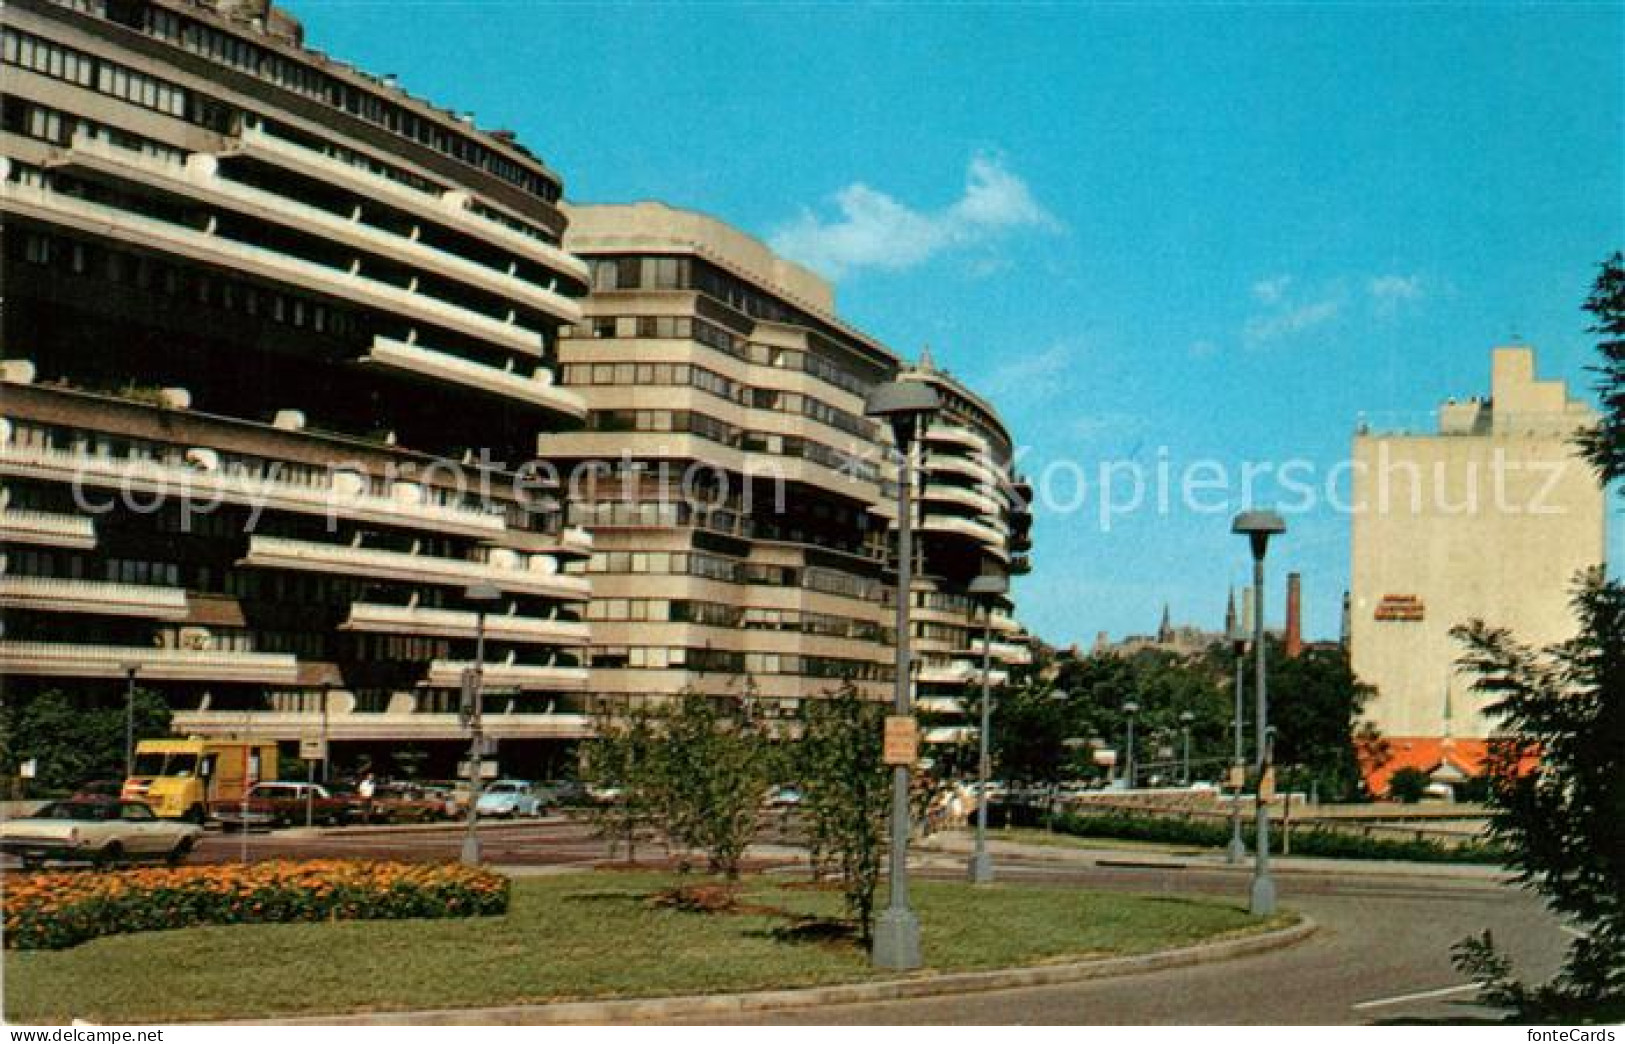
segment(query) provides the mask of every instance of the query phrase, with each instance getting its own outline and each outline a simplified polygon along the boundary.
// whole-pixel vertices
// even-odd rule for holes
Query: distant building
[[[1442,781],[1479,772],[1493,723],[1484,713],[1485,699],[1470,691],[1471,681],[1454,667],[1461,650],[1449,633],[1452,627],[1476,618],[1511,629],[1524,642],[1543,644],[1571,637],[1576,627],[1569,603],[1572,580],[1581,569],[1602,563],[1605,556],[1604,495],[1593,473],[1571,446],[1574,432],[1597,419],[1590,407],[1569,397],[1563,381],[1536,379],[1533,349],[1503,346],[1493,353],[1491,399],[1447,402],[1439,409],[1437,432],[1381,431],[1363,421],[1354,439],[1353,586],[1348,618],[1355,674],[1378,690],[1364,713],[1388,741],[1389,761],[1368,768],[1368,781],[1380,793],[1393,772],[1405,766],[1423,769]]]

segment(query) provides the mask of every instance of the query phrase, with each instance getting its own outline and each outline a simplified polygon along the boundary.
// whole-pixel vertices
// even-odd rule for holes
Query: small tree
[[[803,795],[802,807],[806,820],[815,873],[832,866],[840,876],[847,913],[855,919],[863,943],[871,941],[875,899],[886,842],[886,830],[891,794],[891,775],[882,759],[885,706],[864,699],[850,682],[837,691],[808,704],[804,734],[792,752]]]
[[[656,782],[653,802],[660,827],[674,846],[706,851],[710,870],[736,881],[741,860],[755,832],[762,797],[770,781],[774,751],[771,739],[755,713],[754,701],[747,697],[713,697],[688,691],[660,721],[654,752]]]
[[[1417,804],[1425,795],[1432,780],[1428,773],[1418,768],[1406,766],[1394,772],[1389,780],[1388,797],[1406,804]]]
[[[645,706],[631,707],[621,714],[605,703],[594,713],[594,738],[584,746],[584,781],[614,794],[592,806],[591,818],[599,837],[610,842],[612,852],[617,843],[625,844],[628,862],[636,862],[636,844],[639,833],[648,829],[661,784],[656,745],[655,714]]]

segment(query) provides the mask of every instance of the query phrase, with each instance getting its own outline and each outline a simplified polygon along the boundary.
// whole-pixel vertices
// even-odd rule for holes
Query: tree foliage
[[[605,704],[594,713],[594,738],[583,747],[583,781],[604,795],[591,806],[590,818],[599,837],[609,841],[611,846],[624,845],[628,861],[636,862],[636,842],[650,830],[659,796],[656,770],[656,714],[646,705],[640,704],[621,710]]]
[[[1457,964],[1481,983],[1486,999],[1513,1007],[1527,1018],[1625,1018],[1625,774],[1619,770],[1625,748],[1625,588],[1598,567],[1580,576],[1573,601],[1579,628],[1574,639],[1542,649],[1529,648],[1508,631],[1477,620],[1454,631],[1465,648],[1461,665],[1476,677],[1475,689],[1495,699],[1487,711],[1499,720],[1489,765],[1492,832],[1511,852],[1510,865],[1580,932],[1555,980],[1533,988],[1518,982],[1488,933],[1457,946]],[[1584,308],[1596,319],[1590,331],[1600,334],[1597,390],[1604,410],[1600,423],[1577,438],[1578,447],[1605,485],[1625,478],[1625,258],[1617,252],[1604,262]]]
[[[104,692],[52,689],[12,692],[0,709],[0,771],[8,778],[16,777],[23,762],[36,760],[38,774],[30,787],[33,791],[47,794],[68,792],[91,780],[123,779],[125,770],[126,708],[122,689],[115,703]],[[134,734],[136,741],[169,735],[172,712],[160,695],[139,687],[134,693]]]
[[[715,697],[689,692],[682,695],[660,718],[650,768],[657,824],[674,848],[705,851],[710,871],[736,880],[743,854],[754,835],[763,794],[772,780],[775,751],[772,739],[756,714],[755,701],[748,697]]]
[[[803,790],[802,809],[815,872],[835,871],[842,884],[847,913],[857,922],[863,942],[871,941],[876,892],[886,848],[886,835],[891,795],[891,774],[882,759],[885,706],[864,699],[850,683],[829,696],[808,702],[803,735],[792,749],[794,773]]]

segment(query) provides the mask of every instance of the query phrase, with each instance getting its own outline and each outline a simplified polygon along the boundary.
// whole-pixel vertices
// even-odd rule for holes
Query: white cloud
[[[995,400],[1019,396],[1030,398],[1046,397],[1064,389],[1064,377],[1075,368],[1075,351],[1065,343],[1057,343],[1042,351],[1018,356],[992,370],[980,383],[979,387],[982,392]]]
[[[1333,297],[1278,310],[1249,318],[1243,326],[1243,337],[1249,345],[1258,346],[1311,329],[1333,319],[1339,314],[1341,307],[1340,301]]]
[[[1279,304],[1283,300],[1292,281],[1292,277],[1288,275],[1280,275],[1261,280],[1253,284],[1251,291],[1254,298],[1262,304],[1271,305]]]
[[[1370,278],[1367,287],[1374,309],[1378,315],[1387,317],[1395,314],[1403,304],[1419,301],[1424,295],[1421,278],[1417,275],[1403,276],[1391,274]]]
[[[808,209],[769,237],[774,251],[834,277],[862,267],[897,270],[913,267],[944,251],[988,244],[1015,228],[1057,228],[1056,220],[1037,202],[1026,183],[994,157],[979,154],[969,163],[964,194],[953,204],[934,212],[920,211],[860,182],[847,186],[833,197],[837,213],[826,221]]]

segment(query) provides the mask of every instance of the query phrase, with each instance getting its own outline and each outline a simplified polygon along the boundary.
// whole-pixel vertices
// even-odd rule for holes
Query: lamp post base
[[[888,909],[876,918],[872,951],[872,964],[876,967],[894,970],[912,970],[921,966],[920,945],[920,927],[918,919],[911,909]]]
[[[988,884],[993,882],[995,877],[993,861],[990,853],[984,851],[973,854],[968,863],[968,878],[974,884]]]
[[[1255,876],[1252,881],[1250,904],[1250,913],[1255,916],[1270,916],[1276,912],[1276,891],[1272,877]]]
[[[1226,850],[1226,860],[1229,865],[1240,865],[1246,859],[1246,847],[1238,833],[1232,835]]]
[[[464,839],[461,850],[460,862],[465,866],[476,867],[480,865],[482,860],[482,851],[479,839],[473,836],[469,836]]]

